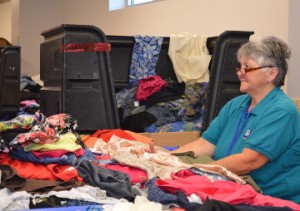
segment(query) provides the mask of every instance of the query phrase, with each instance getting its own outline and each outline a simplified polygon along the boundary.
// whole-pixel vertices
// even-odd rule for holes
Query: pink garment
[[[24,100],[20,102],[20,106],[25,108],[30,107],[39,107],[39,106],[35,100]]]
[[[107,164],[106,167],[108,169],[119,171],[125,173],[129,175],[131,183],[134,184],[144,184],[147,180],[148,182],[148,177],[146,172],[144,170],[137,168],[125,165],[119,164]]]
[[[137,101],[143,101],[147,100],[148,97],[159,91],[163,86],[167,86],[167,85],[166,81],[161,78],[160,76],[156,75],[155,76],[151,76],[140,80],[139,83],[137,92],[135,97]]]
[[[84,154],[84,149],[82,148],[79,149],[73,152],[72,151],[62,150],[57,150],[41,151],[31,151],[34,156],[40,159],[41,158],[47,157],[54,158],[59,158],[68,153],[73,153],[77,156],[83,156]]]
[[[300,210],[300,206],[293,202],[257,193],[249,184],[243,185],[230,181],[224,181],[220,180],[212,182],[205,176],[194,175],[184,174],[181,173],[179,177],[177,174],[171,174],[172,179],[165,179],[167,180],[157,179],[156,181],[156,185],[163,190],[175,194],[178,190],[184,191],[187,196],[191,195],[192,193],[197,194],[204,202],[207,197],[213,199],[229,203],[233,205],[244,204],[252,205],[257,206],[271,206],[282,207],[286,206],[292,209],[296,210]]]

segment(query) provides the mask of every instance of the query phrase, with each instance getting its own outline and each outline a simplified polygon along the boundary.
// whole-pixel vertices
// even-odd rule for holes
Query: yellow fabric
[[[169,47],[168,54],[172,62],[177,78],[179,82],[191,83],[200,82],[208,82],[209,78],[208,66],[211,59],[211,54],[210,56],[206,46],[207,38],[203,35],[194,35],[187,33],[180,33],[176,34],[172,34],[170,37],[170,42]]]
[[[77,138],[73,133],[69,132],[62,135],[61,136],[59,140],[53,143],[49,144],[39,144],[31,142],[30,144],[24,147],[24,151],[29,152],[27,151],[37,150],[41,151],[60,150],[66,150],[72,152],[73,152],[81,148],[81,145],[80,145],[76,143],[77,139]]]

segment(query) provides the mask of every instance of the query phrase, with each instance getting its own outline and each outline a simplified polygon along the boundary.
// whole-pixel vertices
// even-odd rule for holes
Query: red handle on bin
[[[64,52],[97,52],[110,51],[111,49],[111,44],[109,43],[72,43],[68,44],[63,44],[61,47],[61,51]]]

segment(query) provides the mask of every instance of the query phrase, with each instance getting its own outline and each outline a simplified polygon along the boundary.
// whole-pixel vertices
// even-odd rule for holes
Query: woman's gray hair
[[[291,51],[289,47],[285,42],[278,38],[273,36],[268,36],[259,41],[255,42],[256,41],[250,41],[246,43],[241,46],[237,53],[237,58],[239,62],[243,57],[252,59],[262,66],[271,65],[269,66],[277,67],[278,71],[278,74],[275,79],[274,84],[276,86],[280,86],[284,85],[285,77],[287,73],[288,69],[288,60],[291,55]]]

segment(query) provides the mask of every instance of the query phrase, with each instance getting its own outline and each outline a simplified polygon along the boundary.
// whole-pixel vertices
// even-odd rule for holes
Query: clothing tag
[[[244,133],[243,139],[246,140],[250,134],[251,132],[252,131],[248,129],[247,131],[246,129],[245,135]]]
[[[134,106],[137,107],[139,106],[139,101],[134,101]]]

